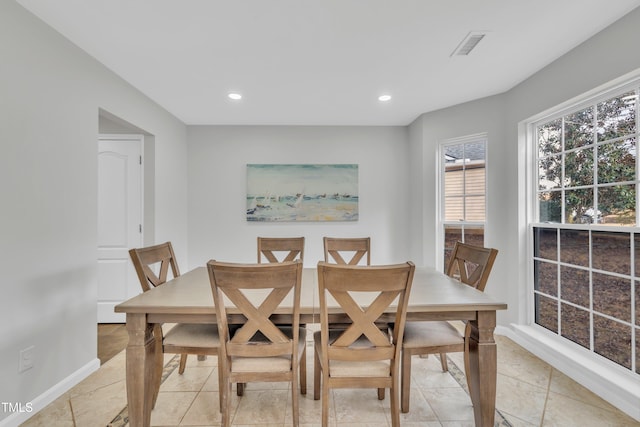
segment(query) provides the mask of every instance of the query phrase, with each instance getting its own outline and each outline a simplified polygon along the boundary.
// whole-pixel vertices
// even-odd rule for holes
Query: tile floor
[[[496,425],[520,427],[531,426],[599,426],[636,426],[640,424],[526,351],[505,337],[497,336],[498,352],[497,409]],[[106,360],[99,370],[24,423],[24,427],[59,427],[126,426],[125,356],[122,348],[126,343],[126,332],[121,325],[102,325],[100,337],[101,360]],[[474,426],[470,399],[464,388],[464,377],[456,366],[463,366],[461,354],[450,354],[450,373],[442,373],[437,357],[414,358],[410,412],[401,416],[402,426],[449,427]],[[209,357],[204,362],[191,355],[184,376],[177,373],[177,359],[166,355],[166,378],[162,384],[156,407],[152,413],[152,426],[219,426],[216,357]],[[233,426],[291,426],[289,395],[286,384],[248,384],[245,395],[241,398],[233,396],[235,410]],[[330,426],[349,426],[389,427],[389,400],[378,401],[375,390],[340,390],[332,392]],[[300,426],[319,426],[321,411],[320,401],[313,401],[312,382],[312,347],[308,346],[308,394],[300,399]]]

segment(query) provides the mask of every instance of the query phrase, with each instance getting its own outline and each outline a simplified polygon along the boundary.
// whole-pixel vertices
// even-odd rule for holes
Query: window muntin
[[[441,180],[442,184],[441,201],[441,218],[442,230],[444,238],[443,265],[447,265],[456,240],[484,247],[484,225],[486,218],[486,139],[485,135],[479,135],[447,142],[441,146]]]

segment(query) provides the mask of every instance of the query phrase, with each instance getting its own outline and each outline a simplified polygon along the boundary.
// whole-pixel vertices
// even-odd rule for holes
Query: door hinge
[[[139,224],[139,233],[142,233],[142,226],[143,225]]]
[[[142,165],[142,157],[140,154],[139,159],[139,164]]]

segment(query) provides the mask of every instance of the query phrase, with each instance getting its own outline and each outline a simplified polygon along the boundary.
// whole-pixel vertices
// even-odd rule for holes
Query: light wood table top
[[[495,300],[488,295],[463,284],[431,268],[418,267],[415,271],[408,309],[408,320],[425,320],[437,318],[461,319],[457,313],[472,311],[491,311],[507,309],[507,304]],[[192,315],[204,321],[215,323],[215,309],[208,275],[206,267],[199,267],[165,283],[159,287],[138,295],[116,306],[114,311],[126,313],[143,313],[149,315]],[[303,271],[301,297],[301,315],[304,319],[303,323],[311,323],[309,316],[317,315],[319,311],[318,302],[317,274],[315,268],[305,268]]]

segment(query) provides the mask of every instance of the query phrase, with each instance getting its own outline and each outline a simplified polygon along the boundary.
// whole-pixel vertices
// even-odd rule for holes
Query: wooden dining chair
[[[271,263],[287,261],[293,261],[297,259],[304,261],[304,245],[305,241],[304,237],[286,237],[282,238],[278,237],[257,237],[257,246],[258,254],[257,258],[259,263],[263,262],[262,258],[264,257],[266,261]]]
[[[443,371],[448,371],[446,353],[455,352],[464,352],[465,373],[469,385],[469,340],[471,329],[470,325],[467,321],[463,334],[448,321],[425,321],[423,322],[408,322],[405,326],[402,360],[402,382],[401,395],[402,413],[409,412],[410,399],[411,357],[417,355],[439,354]],[[459,280],[463,283],[482,291],[484,290],[497,255],[499,250],[470,245],[460,242],[456,242],[448,265],[446,269],[446,274]]]
[[[345,238],[323,237],[324,251],[324,262],[334,262],[338,264],[357,265],[364,259],[366,265],[370,265],[370,238]]]
[[[274,263],[297,260],[304,261],[304,253],[305,237],[257,237],[257,259],[258,263],[263,263],[263,256],[267,263]],[[307,386],[306,369],[306,357],[300,361],[300,372],[306,375],[300,375],[300,390],[303,395],[306,395]],[[242,396],[244,384],[237,384],[237,394]]]
[[[188,354],[195,354],[199,356],[212,355],[217,356],[220,344],[216,325],[210,324],[190,324],[178,323],[164,334],[162,324],[155,324],[153,330],[156,346],[156,366],[155,366],[157,382],[154,394],[154,405],[158,394],[163,366],[163,359],[162,354],[180,354],[179,374],[184,374]],[[170,241],[162,244],[141,248],[130,249],[129,253],[143,291],[146,292],[165,283],[169,277],[169,268],[173,277],[181,276],[172,245]]]
[[[301,358],[306,358],[306,329],[299,326],[302,265],[301,260],[267,264],[247,264],[225,263],[212,260],[207,263],[218,325],[221,351],[218,368],[222,372],[220,392],[222,419],[222,426],[229,426],[231,422],[231,391],[233,383],[242,384],[259,381],[273,382],[286,381],[291,383],[293,426],[298,426],[299,414],[298,391],[297,385]],[[275,323],[274,313],[285,313],[291,315],[293,321],[286,327]],[[242,321],[234,327],[232,317],[237,309],[241,314]]]
[[[402,344],[407,306],[415,268],[412,262],[381,266],[357,266],[325,263],[321,261],[318,265],[318,279],[321,329],[314,334],[314,399],[320,399],[320,387],[322,391],[322,427],[328,426],[329,390],[333,388],[366,388],[389,389],[391,409],[392,427],[399,427],[399,420],[400,351]],[[330,312],[335,313],[335,303],[340,307],[350,324],[346,329],[335,329],[331,327]],[[389,329],[381,330],[376,323],[392,307],[392,319],[398,327],[389,334]]]
[[[338,264],[347,265],[370,265],[370,237],[354,238],[345,238],[323,237],[324,255],[324,261],[329,263],[333,262]],[[378,391],[378,399],[383,400],[385,396],[385,389],[381,387]],[[348,325],[335,323],[330,326],[335,329],[338,328],[344,328]],[[388,327],[387,323],[382,323],[378,325],[382,330]]]

